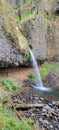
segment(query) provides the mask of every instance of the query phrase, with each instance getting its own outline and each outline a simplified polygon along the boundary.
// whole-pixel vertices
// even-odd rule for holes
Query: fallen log
[[[8,94],[6,98],[3,102],[9,101],[10,104],[8,105],[13,108],[16,114],[20,120],[22,120],[22,116],[20,112],[17,111],[14,105],[14,104],[11,99],[9,95]]]
[[[59,117],[59,114],[48,108],[46,108],[49,112],[58,117]]]
[[[23,104],[15,104],[15,108],[17,109],[21,109],[24,108],[25,109],[35,107],[37,108],[44,107],[44,104],[36,104],[38,103],[34,104],[27,104],[21,103]]]

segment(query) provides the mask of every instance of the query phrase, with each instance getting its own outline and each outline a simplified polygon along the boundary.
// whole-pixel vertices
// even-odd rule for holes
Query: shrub
[[[32,44],[29,43],[29,48],[32,50],[33,49]]]
[[[18,5],[15,5],[14,8],[15,11],[19,10],[18,9]]]
[[[20,21],[20,19],[18,15],[16,18],[16,23],[19,23]]]
[[[21,123],[20,121],[19,130],[31,130],[31,126],[27,123],[23,121]]]
[[[12,92],[13,91],[18,90],[19,86],[18,85],[13,79],[8,78],[5,78],[1,79],[1,82],[3,86],[4,90]]]
[[[57,62],[49,62],[51,63],[46,62],[42,65],[42,69],[40,70],[41,76],[43,79],[50,73],[52,69],[55,69],[57,72],[59,68],[59,63]]]
[[[30,117],[27,122],[30,126],[31,125],[34,123],[34,119],[33,121]]]
[[[29,80],[33,83],[35,83],[37,80],[37,76],[35,72],[36,71],[34,71],[30,73],[28,77],[29,77]]]
[[[3,99],[3,96],[0,92],[0,100]]]
[[[0,129],[3,130],[32,130],[32,123],[28,123],[31,122],[33,121],[30,119],[31,120],[27,122],[23,121],[16,120],[15,118],[10,115],[5,107],[0,107]]]
[[[29,52],[28,52],[25,57],[25,62],[30,62],[31,57]]]

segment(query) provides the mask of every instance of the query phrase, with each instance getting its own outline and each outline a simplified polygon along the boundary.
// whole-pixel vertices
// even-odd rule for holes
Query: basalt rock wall
[[[16,66],[25,65],[24,60],[25,62],[25,55],[27,51],[28,45],[26,38],[22,35],[18,28],[16,24],[16,16],[12,8],[13,7],[6,3],[8,2],[1,0],[0,0],[0,67],[6,67],[11,66],[15,67]]]
[[[38,13],[35,17],[30,19],[31,20],[27,20],[20,24],[20,22],[17,26],[16,21],[16,16],[12,8],[6,1],[2,0],[0,0],[0,67],[16,66],[25,65],[30,65],[26,62],[25,61],[25,54],[27,54],[28,50],[28,43],[32,46],[33,50],[33,52],[37,60],[37,61],[41,62],[47,59],[48,60],[54,60],[59,61],[59,16],[57,15],[56,15],[55,11],[57,11],[57,5],[55,10],[56,1],[52,0],[42,0],[38,2],[38,5],[39,9]],[[28,56],[27,59],[28,61]]]
[[[27,39],[29,43],[30,44],[31,44],[33,48],[33,52],[37,60],[42,61],[47,59],[48,60],[52,60],[59,61],[59,16],[55,14],[56,9],[57,11],[57,6],[55,5],[59,5],[59,3],[57,1],[53,0],[40,0],[42,1],[38,3],[39,8],[39,12],[36,16],[36,17],[30,20],[26,21],[18,27],[21,29],[21,30],[23,34]]]

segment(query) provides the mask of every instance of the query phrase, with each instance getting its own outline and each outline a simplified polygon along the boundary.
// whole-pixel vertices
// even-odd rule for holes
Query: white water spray
[[[44,87],[41,79],[40,72],[38,68],[38,66],[34,56],[30,48],[29,47],[29,51],[31,55],[31,58],[32,64],[35,70],[37,78],[37,82],[36,85],[33,85],[34,87],[43,91],[50,91],[52,89]]]

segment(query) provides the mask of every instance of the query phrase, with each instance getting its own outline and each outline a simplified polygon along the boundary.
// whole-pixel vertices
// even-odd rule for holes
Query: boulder
[[[49,87],[53,88],[54,89],[59,89],[59,72],[55,71],[57,70],[52,70],[50,74],[47,76],[45,80]]]

